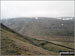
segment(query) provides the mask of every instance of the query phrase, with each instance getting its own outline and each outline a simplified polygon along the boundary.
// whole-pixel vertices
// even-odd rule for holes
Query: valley
[[[73,29],[74,25],[73,23],[75,22],[72,20],[63,20],[57,19],[51,18],[53,19],[47,18],[43,18],[43,20],[41,16],[41,20],[39,17],[39,19],[29,18],[21,18],[23,19],[19,18],[14,19],[2,20],[1,23],[1,29],[0,27],[1,35],[1,45],[2,43],[1,47],[1,51],[2,49],[1,54],[4,55],[9,55],[7,54],[14,55],[56,55],[58,56],[60,51],[74,51],[74,30],[73,32],[74,28]],[[63,23],[63,27],[62,25]]]

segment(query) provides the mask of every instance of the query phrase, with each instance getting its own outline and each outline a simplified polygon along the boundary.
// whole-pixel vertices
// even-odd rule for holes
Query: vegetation
[[[0,29],[1,33],[1,54],[4,55],[36,55],[34,54],[39,55],[44,55],[51,54],[51,55],[55,54],[53,55],[57,54],[54,52],[48,51],[42,48],[29,43],[31,41],[29,41],[25,39],[23,40],[25,41],[22,41],[23,37],[18,36],[14,33],[10,31],[6,28],[2,26],[1,31]],[[17,39],[17,37],[18,37],[18,38]]]
[[[4,55],[10,55],[8,54],[13,55],[23,55],[21,54],[26,55],[37,55],[35,54],[40,55],[50,55],[48,54],[53,55],[58,55],[59,51],[74,51],[74,21],[72,20],[64,20],[52,18],[48,18],[44,17],[45,18],[41,17],[38,17],[38,19],[32,18],[20,18],[14,19],[2,20],[2,22],[4,25],[4,26],[0,28],[1,33],[2,31],[1,38],[1,45],[2,43],[1,47],[1,51],[2,49],[1,54]],[[65,48],[68,47],[70,48]],[[73,49],[70,49],[71,48]]]

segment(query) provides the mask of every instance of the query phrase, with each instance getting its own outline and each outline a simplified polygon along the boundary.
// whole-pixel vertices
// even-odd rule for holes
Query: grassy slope
[[[9,31],[2,28],[1,31],[2,29],[1,34],[2,32],[1,37],[1,45],[2,43],[1,48],[2,48],[1,51],[2,49],[1,53],[2,55],[6,54],[5,55],[13,54],[11,55],[16,55],[17,53],[17,55],[21,54],[30,55],[34,55],[34,54],[38,55],[42,55],[55,54],[55,53],[50,51],[44,50],[44,49],[33,45],[27,42],[28,41],[21,38],[23,37],[18,36],[15,34]],[[23,40],[23,41],[22,42],[22,40]]]
[[[38,40],[33,38],[32,40],[30,37],[30,41],[31,39],[34,43],[35,41],[35,44],[39,45],[40,47],[35,46],[29,43],[31,42],[18,35],[17,34],[2,28],[2,33],[3,33],[1,37],[2,37],[2,54],[23,54],[27,55],[38,54],[48,54],[46,55],[50,54],[54,54],[59,53],[57,52],[61,50],[64,51],[74,51],[63,47],[52,44],[43,40],[43,41]],[[42,44],[45,43],[47,44]],[[9,44],[8,45],[8,43],[9,43]],[[11,47],[11,48],[10,49],[10,47]],[[44,49],[43,50],[43,48],[44,48]],[[47,51],[48,50],[50,51]]]
[[[39,40],[47,40],[57,44],[59,44],[73,48],[74,48],[74,35],[73,37],[74,32],[72,31],[74,31],[73,26],[74,28],[74,21],[72,20],[56,20],[52,18],[53,19],[49,18],[50,19],[46,18],[41,18],[40,20],[40,18],[36,20],[34,19],[19,18],[18,19],[14,19],[6,20],[7,23],[3,22],[6,23],[4,24],[10,27],[12,29],[16,31],[25,36],[27,36],[38,39]],[[63,22],[64,25],[63,26],[61,25]]]

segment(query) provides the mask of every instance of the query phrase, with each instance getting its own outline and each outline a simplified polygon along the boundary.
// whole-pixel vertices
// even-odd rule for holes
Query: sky
[[[74,1],[1,1],[1,19],[8,18],[21,17],[74,17]]]

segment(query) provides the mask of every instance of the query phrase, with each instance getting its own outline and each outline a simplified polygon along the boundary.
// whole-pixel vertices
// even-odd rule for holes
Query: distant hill
[[[2,23],[9,27],[10,28],[25,36],[33,37],[38,38],[42,38],[40,39],[45,38],[45,36],[49,37],[56,36],[72,36],[73,38],[74,34],[74,17],[69,17],[73,19],[69,20],[62,20],[62,18],[70,18],[68,17],[62,17],[59,19],[55,18],[43,17],[37,17],[37,19],[35,19],[35,17],[30,18],[26,17],[24,18],[14,18],[3,20],[2,19]]]
[[[20,17],[18,18],[14,18],[3,20],[1,20],[2,23],[11,29],[19,33],[24,36],[27,36],[31,38],[35,38],[39,40],[44,40],[51,41],[55,43],[60,44],[67,46],[74,47],[74,43],[73,45],[74,41],[74,17],[60,17],[60,19],[58,18],[42,17],[37,17],[37,20],[36,17]],[[65,19],[68,18],[68,20],[62,20]],[[68,42],[68,46],[67,44]]]

